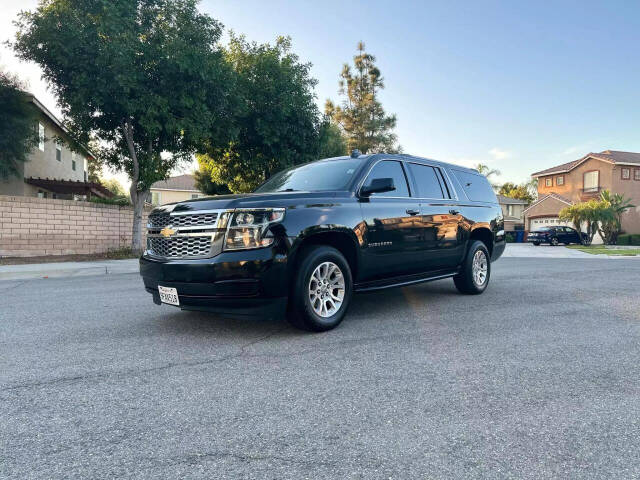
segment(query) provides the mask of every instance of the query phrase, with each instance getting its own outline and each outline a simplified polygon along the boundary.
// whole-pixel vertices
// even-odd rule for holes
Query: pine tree
[[[327,100],[325,107],[325,112],[344,132],[347,138],[347,146],[349,150],[358,149],[363,153],[387,152],[391,153],[400,151],[397,141],[397,135],[392,132],[396,125],[396,116],[386,114],[376,94],[385,87],[380,70],[375,66],[376,57],[366,52],[364,42],[359,42],[357,47],[358,53],[354,58],[354,70],[348,64],[344,64],[340,77],[339,86],[339,94],[347,97],[338,107],[331,100]]]

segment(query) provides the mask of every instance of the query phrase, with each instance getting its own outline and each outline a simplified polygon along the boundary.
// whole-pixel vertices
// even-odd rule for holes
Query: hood
[[[331,200],[337,197],[347,198],[353,195],[349,192],[307,192],[297,191],[295,192],[253,193],[242,194],[220,195],[163,205],[154,209],[152,213],[169,212],[188,212],[202,210],[216,210],[240,208],[269,208],[298,206],[302,203],[305,204],[309,202],[317,203],[323,199]]]

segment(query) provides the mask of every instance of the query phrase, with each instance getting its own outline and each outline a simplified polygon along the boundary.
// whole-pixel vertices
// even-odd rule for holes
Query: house
[[[508,197],[501,195],[497,195],[498,201],[501,206],[504,218],[504,231],[524,230],[524,211],[528,204],[528,202],[524,200]]]
[[[189,174],[171,177],[166,180],[155,182],[150,188],[152,196],[151,201],[154,206],[170,203],[194,199],[207,196],[198,190],[195,185],[195,177]]]
[[[28,94],[31,103],[37,114],[37,118],[34,128],[38,131],[39,143],[30,154],[28,160],[19,166],[19,175],[0,182],[0,195],[31,196],[46,198],[73,199],[82,199],[93,196],[103,197],[112,197],[112,193],[98,183],[88,182],[88,160],[93,158],[91,152],[87,148],[79,147],[80,151],[74,151],[68,146],[71,142],[66,128],[34,95]]]
[[[532,177],[538,179],[538,200],[525,210],[525,230],[532,230],[549,225],[567,225],[558,219],[558,212],[566,206],[598,197],[604,189],[631,199],[631,203],[636,206],[625,213],[622,218],[622,230],[627,233],[640,234],[640,153],[606,150],[598,153],[590,153],[579,159],[534,173]]]

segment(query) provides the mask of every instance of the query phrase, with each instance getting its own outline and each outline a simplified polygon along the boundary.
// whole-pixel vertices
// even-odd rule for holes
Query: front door
[[[364,185],[369,185],[374,178],[393,178],[395,190],[383,193],[373,194],[368,198],[363,198],[361,202],[362,217],[365,224],[362,279],[369,280],[389,276],[397,276],[421,272],[421,267],[418,261],[420,256],[422,229],[420,217],[420,206],[418,201],[412,197],[402,162],[387,160],[376,163],[364,181]]]

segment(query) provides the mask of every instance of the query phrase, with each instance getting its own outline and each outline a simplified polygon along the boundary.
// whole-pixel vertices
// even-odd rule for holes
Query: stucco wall
[[[528,209],[525,215],[525,229],[530,231],[530,221],[532,218],[547,217],[552,217],[557,216],[560,210],[568,205],[564,202],[552,197],[546,199]]]
[[[29,197],[0,195],[0,257],[24,257],[46,255],[84,254],[101,253],[130,246],[133,217],[132,207],[122,207],[70,200],[44,199]],[[146,222],[147,210],[143,217],[143,227]]]
[[[9,195],[16,195],[37,196],[39,188],[24,183],[23,178],[33,177],[79,181],[85,181],[85,156],[79,153],[75,153],[64,143],[60,144],[56,143],[56,137],[66,138],[64,132],[47,117],[39,111],[38,122],[44,126],[45,134],[44,151],[40,150],[38,144],[29,155],[29,160],[23,164],[20,178],[13,178],[7,182],[0,182],[0,194]],[[56,160],[56,145],[61,146],[61,161]],[[72,170],[72,161],[75,154],[76,170]]]
[[[634,170],[640,166],[615,165],[595,159],[590,159],[568,173],[540,177],[538,187],[539,196],[541,197],[550,193],[556,193],[574,202],[579,202],[598,197],[603,189],[609,190],[613,193],[619,193],[630,199],[632,204],[637,206],[623,214],[622,230],[627,233],[640,234],[640,181],[634,179]],[[582,193],[584,172],[599,170],[599,191],[592,194]],[[630,179],[622,180],[621,168],[630,168]],[[546,188],[545,179],[549,177],[553,178],[553,186]],[[564,185],[557,186],[557,177],[564,175]],[[537,215],[539,213],[529,211],[526,216]],[[527,221],[527,228],[530,226]]]
[[[539,177],[538,188],[539,198],[550,193],[555,193],[575,202],[579,202],[586,199],[582,191],[584,173],[588,171],[599,170],[599,182],[601,190],[606,189],[612,190],[613,186],[613,164],[591,158],[568,173],[559,174]],[[564,176],[564,185],[557,185],[557,177]],[[552,186],[547,188],[545,178],[553,178]],[[593,195],[599,195],[595,191]],[[586,193],[586,198],[590,195]]]
[[[634,169],[640,170],[640,167],[616,165],[613,171],[613,183],[612,192],[622,194],[626,197],[631,199],[631,202],[635,207],[623,214],[622,229],[627,233],[640,234],[640,181],[634,179]],[[630,168],[630,179],[626,180],[622,180],[622,175],[621,168]]]
[[[197,195],[201,197],[207,196],[201,192],[195,191],[166,190],[151,189],[152,194],[156,191],[160,196],[160,200],[157,205],[161,205],[165,204],[184,201],[192,199],[192,195]]]

